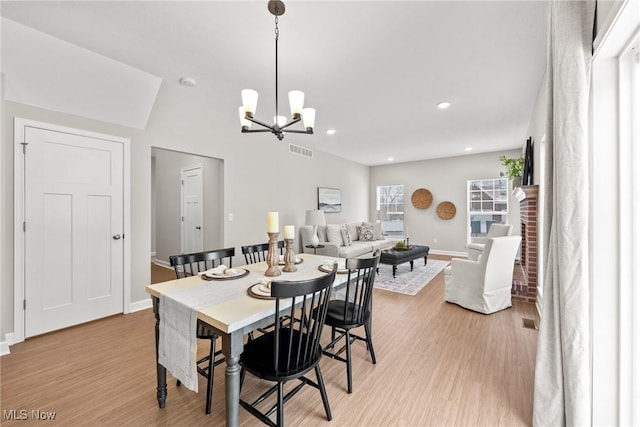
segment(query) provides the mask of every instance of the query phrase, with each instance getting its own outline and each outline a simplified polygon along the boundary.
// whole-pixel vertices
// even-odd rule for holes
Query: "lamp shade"
[[[307,210],[305,217],[305,224],[308,225],[318,226],[319,225],[326,225],[326,221],[324,211],[320,210]]]
[[[288,93],[291,112],[292,117],[297,114],[301,115],[303,111],[304,99],[304,92],[297,90],[293,90]]]
[[[279,116],[274,116],[273,121],[274,121],[274,125],[276,125],[281,128],[282,127],[287,123],[287,119],[285,116],[277,115]]]
[[[315,125],[315,118],[316,112],[314,108],[304,108],[302,114],[304,127],[307,129],[313,129]]]
[[[239,116],[242,128],[243,127],[250,128],[252,123],[252,122],[246,119],[245,116],[245,111],[243,106],[240,106],[239,109]]]
[[[244,107],[244,111],[250,113],[251,117],[255,114],[257,106],[258,96],[258,92],[254,90],[250,89],[245,89],[241,91],[243,107]]]

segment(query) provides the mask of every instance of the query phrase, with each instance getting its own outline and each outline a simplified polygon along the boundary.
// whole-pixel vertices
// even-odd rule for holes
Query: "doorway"
[[[200,250],[211,250],[223,247],[223,209],[223,160],[199,155],[160,148],[152,146],[151,181],[152,192],[151,221],[151,261],[158,265],[169,267],[169,256]],[[183,172],[193,175],[191,185],[185,180],[185,186],[199,186],[193,182],[201,181],[200,208],[202,212],[200,226],[197,219],[188,220],[189,210],[198,211],[197,204],[185,209],[182,200],[184,194],[199,191],[191,190],[183,191]],[[202,243],[201,248],[184,246],[182,224],[192,222],[193,241],[199,240],[198,232],[201,232]],[[200,178],[195,177],[197,168],[200,168]]]

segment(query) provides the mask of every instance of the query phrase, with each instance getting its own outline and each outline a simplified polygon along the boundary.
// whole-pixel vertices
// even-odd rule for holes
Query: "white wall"
[[[0,156],[2,163],[2,229],[3,233],[1,270],[2,316],[2,335],[13,330],[13,122],[13,116],[130,138],[131,142],[131,302],[149,299],[144,287],[150,283],[151,211],[151,146],[224,159],[224,246],[235,246],[238,253],[240,245],[266,241],[266,211],[280,211],[281,224],[303,225],[306,210],[316,207],[316,187],[323,186],[342,189],[343,211],[331,219],[336,222],[368,217],[369,200],[369,168],[316,150],[312,159],[289,154],[287,140],[304,146],[306,138],[318,138],[322,135],[289,137],[282,143],[270,134],[242,135],[237,126],[237,111],[230,107],[229,120],[234,125],[227,125],[226,118],[214,118],[210,113],[165,97],[161,89],[146,130],[138,130],[10,102],[5,102],[4,119],[8,126],[3,126]],[[234,222],[227,221],[228,213],[234,213]],[[241,254],[233,262],[241,265]]]
[[[504,169],[499,160],[499,156],[518,157],[521,153],[521,149],[508,151],[489,153],[377,166],[371,168],[371,180],[369,193],[371,201],[370,210],[370,217],[375,219],[376,187],[382,185],[404,185],[405,224],[410,230],[410,242],[414,244],[423,244],[429,246],[434,252],[466,255],[467,217],[467,181],[472,179],[497,178]],[[411,203],[411,195],[417,188],[426,188],[433,194],[433,204],[428,209],[416,209]],[[456,216],[449,220],[441,220],[436,213],[436,208],[442,201],[451,201],[457,208]],[[510,196],[509,207],[518,222],[514,224],[514,232],[519,235],[519,204]],[[513,221],[511,213],[508,220]]]

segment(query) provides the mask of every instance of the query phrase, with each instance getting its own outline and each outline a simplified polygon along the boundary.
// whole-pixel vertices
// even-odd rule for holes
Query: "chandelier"
[[[239,113],[242,133],[266,132],[270,132],[277,136],[278,140],[284,139],[284,133],[292,133],[313,134],[315,118],[315,109],[311,108],[303,108],[304,104],[304,92],[297,90],[288,92],[291,114],[291,119],[288,123],[286,117],[279,115],[278,104],[278,40],[279,36],[278,21],[278,16],[285,14],[285,4],[280,0],[270,0],[268,3],[268,9],[275,19],[275,115],[272,125],[266,123],[258,120],[254,116],[257,106],[258,92],[252,89],[245,89],[241,91],[243,105],[239,109]],[[304,130],[297,130],[288,128],[302,120],[303,124]],[[253,123],[263,127],[259,129],[250,129]]]

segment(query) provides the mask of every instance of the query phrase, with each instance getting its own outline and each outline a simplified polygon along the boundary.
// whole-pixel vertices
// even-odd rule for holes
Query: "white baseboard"
[[[0,356],[10,354],[10,347],[13,343],[13,332],[5,334],[5,341],[0,341]]]
[[[130,303],[130,313],[131,313],[143,310],[150,308],[152,308],[152,302],[151,298],[150,298],[139,301]]]
[[[170,263],[166,261],[156,259],[154,262],[155,265],[173,270],[173,267],[171,267]]]
[[[430,249],[429,254],[439,255],[443,255],[461,257],[467,258],[467,252],[452,251],[436,250],[431,250]]]

